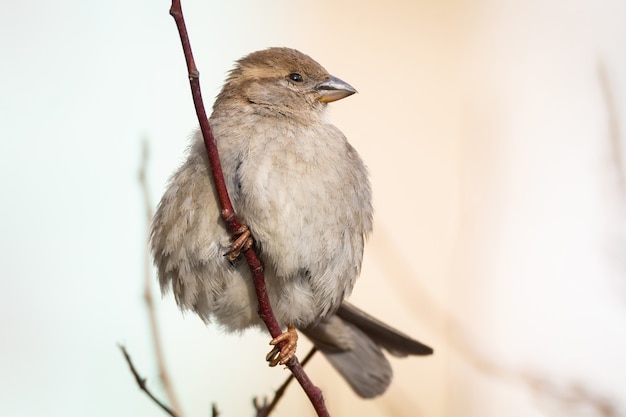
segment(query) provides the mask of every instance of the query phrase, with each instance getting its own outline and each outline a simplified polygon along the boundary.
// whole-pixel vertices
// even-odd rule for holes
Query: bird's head
[[[329,74],[323,67],[310,57],[296,50],[287,48],[270,48],[252,53],[239,60],[230,75],[216,103],[227,101],[243,102],[283,114],[290,114],[315,110],[322,112],[326,104],[356,93],[355,89],[347,83]]]

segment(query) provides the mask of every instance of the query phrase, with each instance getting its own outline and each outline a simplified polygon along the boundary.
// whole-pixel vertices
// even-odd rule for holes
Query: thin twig
[[[261,405],[257,396],[253,400],[253,405],[257,412],[256,417],[267,417],[271,413],[278,403],[284,394],[288,386],[294,379],[294,375],[292,373],[285,381],[276,391],[273,399],[271,403],[267,404],[267,398],[264,398],[263,402]],[[304,358],[301,363],[302,367],[304,367],[317,351],[317,350],[314,346]]]
[[[562,385],[534,374],[527,374],[522,376],[525,382],[544,406],[552,409],[556,408],[568,415],[577,414],[593,415],[601,417],[618,417],[623,416],[614,401],[598,393],[579,382],[575,381]]]
[[[119,345],[119,349],[120,348],[132,373],[133,374],[140,389],[144,391],[152,400],[168,414],[173,417],[178,417],[178,415],[170,408],[153,395],[147,387],[146,378],[141,377],[135,368],[133,363],[128,353],[123,345]]]
[[[154,305],[152,293],[152,286],[153,278],[150,272],[150,255],[148,246],[146,245],[144,260],[144,300],[147,307],[154,350],[159,376],[165,392],[172,409],[180,416],[182,416],[180,405],[169,376],[165,362],[165,356],[163,352],[160,334],[160,330]],[[148,145],[146,139],[142,143],[142,156],[139,174],[139,179],[144,199],[146,219],[146,224],[150,224],[153,214],[152,204],[147,181],[147,168],[149,153]]]
[[[597,73],[600,85],[601,92],[606,108],[608,127],[608,137],[610,141],[610,149],[621,192],[626,194],[626,173],[624,164],[621,137],[621,132],[618,114],[618,110],[616,101],[611,84],[609,76],[604,61],[598,59],[597,68]]]
[[[441,338],[446,337],[449,348],[458,353],[462,359],[482,374],[499,381],[517,385],[529,390],[542,400],[542,405],[550,403],[568,412],[562,415],[571,415],[572,402],[578,407],[585,407],[589,415],[604,417],[626,417],[625,413],[619,409],[615,400],[595,393],[577,381],[564,382],[552,381],[541,375],[540,371],[531,372],[520,370],[499,362],[473,342],[466,332],[462,320],[444,307],[432,297],[428,293],[420,284],[420,279],[409,281],[391,280],[397,297],[413,307],[416,315],[430,318],[429,321],[442,323],[439,327],[447,330],[447,335],[441,334]],[[396,269],[382,272],[386,276],[410,274],[410,265],[405,258],[401,257],[394,243],[383,230],[379,230],[373,242],[374,252],[389,261],[384,265],[393,265]]]
[[[216,188],[219,201],[222,208],[222,216],[228,225],[232,233],[236,233],[240,230],[242,225],[237,218],[227,192],[216,143],[206,113],[202,99],[199,78],[199,72],[195,64],[183,16],[180,0],[172,0],[170,14],[174,19],[178,29],[184,54],[186,61],[193,100],[207,152],[213,178]],[[259,304],[258,309],[259,316],[264,322],[272,337],[278,337],[282,331],[273,313],[266,290],[263,268],[261,262],[252,247],[243,252],[251,270]],[[286,364],[309,398],[318,415],[322,417],[329,417],[320,389],[314,385],[305,372],[295,356]]]

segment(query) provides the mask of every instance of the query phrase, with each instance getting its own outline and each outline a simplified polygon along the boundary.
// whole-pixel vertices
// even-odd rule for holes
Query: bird
[[[217,146],[226,186],[236,214],[249,231],[243,240],[254,247],[263,264],[268,296],[278,323],[289,331],[300,330],[329,361],[360,397],[372,398],[385,392],[392,379],[392,369],[382,350],[395,356],[430,355],[433,349],[378,320],[346,301],[360,273],[365,241],[373,226],[372,195],[368,172],[360,156],[339,129],[329,122],[327,104],[357,93],[351,85],[332,75],[311,57],[294,49],[273,47],[251,53],[236,61],[215,101],[209,121]],[[201,132],[196,132],[187,151],[186,159],[170,178],[153,218],[150,235],[150,245],[162,293],[172,292],[179,308],[196,313],[206,324],[216,322],[227,332],[239,332],[252,327],[264,327],[257,313],[257,300],[250,271],[223,219]],[[271,365],[285,364],[294,352],[283,352],[275,348],[267,358]],[[284,338],[270,342],[276,346]]]

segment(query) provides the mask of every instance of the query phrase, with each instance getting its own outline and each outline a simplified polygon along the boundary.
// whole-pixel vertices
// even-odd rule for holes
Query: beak
[[[317,85],[314,89],[318,94],[317,100],[324,103],[327,103],[342,99],[357,92],[354,88],[347,83],[331,75],[329,79]]]

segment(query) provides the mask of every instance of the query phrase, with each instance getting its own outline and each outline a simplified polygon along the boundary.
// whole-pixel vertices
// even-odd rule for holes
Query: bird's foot
[[[236,260],[240,256],[241,252],[244,252],[249,249],[252,245],[253,241],[250,230],[246,225],[242,225],[239,229],[235,234],[236,238],[234,242],[231,245],[229,250],[226,254],[231,262]]]
[[[266,356],[266,360],[270,363],[268,364],[273,367],[279,364],[284,365],[295,355],[297,346],[298,334],[294,326],[289,324],[287,331],[270,341],[270,344],[275,346]],[[279,347],[280,342],[285,342],[283,346]]]

